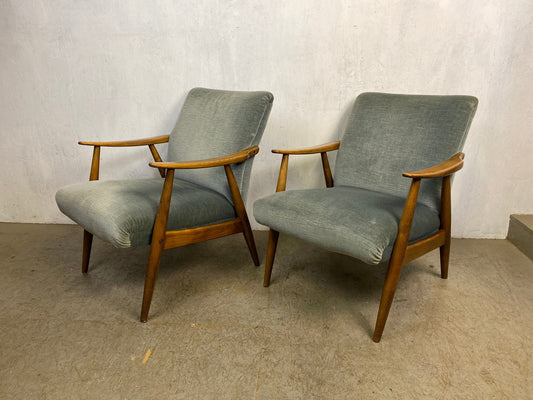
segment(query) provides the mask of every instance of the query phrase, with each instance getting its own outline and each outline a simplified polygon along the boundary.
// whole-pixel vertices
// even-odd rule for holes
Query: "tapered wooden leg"
[[[376,343],[380,341],[382,336],[397,286],[402,266],[401,261],[395,260],[391,257],[383,290],[374,332],[373,339]]]
[[[450,240],[447,239],[445,244],[444,245],[440,247],[440,252],[441,274],[441,278],[443,279],[447,279],[448,275],[449,256],[450,254]]]
[[[443,177],[441,193],[441,208],[440,212],[441,228],[445,230],[445,244],[440,247],[441,277],[443,279],[447,279],[448,275],[448,271],[451,237],[451,176]]]
[[[390,260],[383,290],[375,328],[373,338],[373,342],[380,342],[396,289],[404,259],[413,218],[418,194],[420,186],[420,179],[413,179],[406,201],[400,222],[398,228],[398,233]]]
[[[272,229],[270,229],[268,241],[267,253],[265,265],[264,283],[264,287],[268,287],[270,283],[271,276],[273,264],[279,236],[279,232]]]
[[[166,236],[166,230],[170,203],[174,176],[174,169],[169,169],[166,175],[159,206],[153,230],[150,252],[146,274],[141,312],[140,321],[145,323],[147,320],[155,285],[160,264],[162,252],[164,248]]]
[[[257,251],[253,234],[250,224],[247,217],[245,223],[243,220],[243,229],[244,229],[243,233],[248,247],[253,261],[255,265],[259,267],[260,263]]]
[[[86,273],[88,272],[88,268],[91,250],[92,245],[93,235],[89,232],[85,230],[84,231],[83,243],[82,264],[82,273]]]
[[[236,213],[242,223],[243,229],[243,233],[254,263],[258,267],[260,264],[253,235],[247,214],[243,200],[230,165],[225,165],[224,167],[230,190],[234,204]]]
[[[163,245],[160,241],[156,240],[155,242],[153,239],[151,247],[149,259],[146,273],[143,297],[141,314],[140,321],[145,323],[147,320],[153,294],[160,264],[163,249]]]
[[[92,244],[93,236],[89,231],[84,230],[83,246],[82,261],[82,273],[87,273],[89,264],[90,255]],[[100,151],[100,146],[94,146],[89,181],[99,180]]]

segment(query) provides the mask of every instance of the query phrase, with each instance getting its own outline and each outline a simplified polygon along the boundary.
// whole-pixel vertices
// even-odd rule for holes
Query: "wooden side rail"
[[[440,247],[441,257],[441,278],[446,279],[448,274],[449,255],[451,236],[451,175],[463,168],[464,153],[460,152],[454,155],[448,160],[431,167],[418,171],[403,173],[403,176],[408,177],[412,179],[412,185],[419,185],[422,179],[442,178],[440,210],[440,230],[436,234],[412,244],[406,245],[406,253],[401,263],[404,264],[433,249]],[[405,225],[411,225],[415,210],[418,193],[418,191],[412,208],[406,203],[402,216],[401,221],[405,220]],[[403,234],[410,235],[410,230]]]

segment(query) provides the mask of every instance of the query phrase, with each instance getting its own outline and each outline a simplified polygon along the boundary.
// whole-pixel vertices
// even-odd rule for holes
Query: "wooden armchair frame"
[[[214,158],[194,161],[180,162],[163,162],[154,144],[168,143],[169,136],[165,135],[152,138],[124,141],[102,142],[92,142],[80,141],[79,144],[93,146],[93,153],[90,176],[90,180],[99,180],[100,152],[100,147],[113,147],[148,146],[155,161],[148,164],[158,169],[161,177],[165,179],[153,231],[145,282],[140,320],[145,323],[147,320],[161,259],[162,251],[173,248],[187,245],[242,232],[244,236],[253,261],[256,266],[260,265],[253,235],[243,200],[232,170],[231,165],[243,162],[259,153],[259,146],[254,146],[235,153]],[[234,206],[237,217],[232,220],[220,223],[188,229],[168,231],[167,226],[175,169],[190,169],[209,168],[224,167]],[[93,235],[89,232],[84,230],[82,265],[82,272],[87,274]]]
[[[447,279],[451,238],[451,176],[463,167],[464,154],[459,152],[446,161],[426,169],[412,172],[406,172],[401,175],[412,180],[398,228],[398,233],[389,262],[373,336],[373,342],[380,342],[400,276],[401,269],[403,265],[439,247],[440,249],[441,279]],[[417,201],[421,179],[442,178],[440,210],[440,229],[434,234],[426,238],[412,243],[408,243],[412,223]],[[338,150],[341,142],[337,141],[317,146],[293,150],[272,150],[273,153],[282,154],[282,160],[277,185],[276,192],[285,191],[288,168],[289,155],[321,154],[324,175],[327,187],[333,187],[333,179],[327,155],[329,151]],[[280,233],[270,228],[265,266],[264,287],[269,286],[276,249]]]

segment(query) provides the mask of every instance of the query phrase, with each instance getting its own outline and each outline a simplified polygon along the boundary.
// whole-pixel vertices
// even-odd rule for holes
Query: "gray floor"
[[[148,248],[118,249],[95,239],[89,275],[80,273],[81,230],[74,226],[0,224],[0,254],[2,278],[0,282],[0,399],[440,399],[533,399],[532,343],[533,323],[533,263],[506,240],[453,240],[449,280],[441,280],[438,275],[438,252],[433,252],[405,266],[382,341],[377,345],[370,340],[386,267],[372,267],[281,235],[271,288],[262,288],[262,267],[254,268],[241,235],[167,251],[164,255],[148,324],[138,322]],[[265,255],[266,232],[255,233],[261,258]]]

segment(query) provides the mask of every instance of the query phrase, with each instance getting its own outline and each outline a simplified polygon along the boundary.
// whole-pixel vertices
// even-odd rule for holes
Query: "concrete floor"
[[[334,254],[281,235],[271,288],[262,288],[263,268],[254,268],[242,237],[238,235],[164,252],[149,323],[138,323],[148,248],[118,249],[95,239],[89,275],[80,274],[81,230],[77,226],[0,224],[0,254],[2,278],[0,282],[0,399],[533,399],[532,335],[533,331],[533,263],[506,240],[453,240],[449,280],[440,280],[437,250],[405,266],[382,341],[376,345],[371,339],[386,267],[367,266],[345,256]],[[266,232],[255,233],[262,260],[265,254]]]

